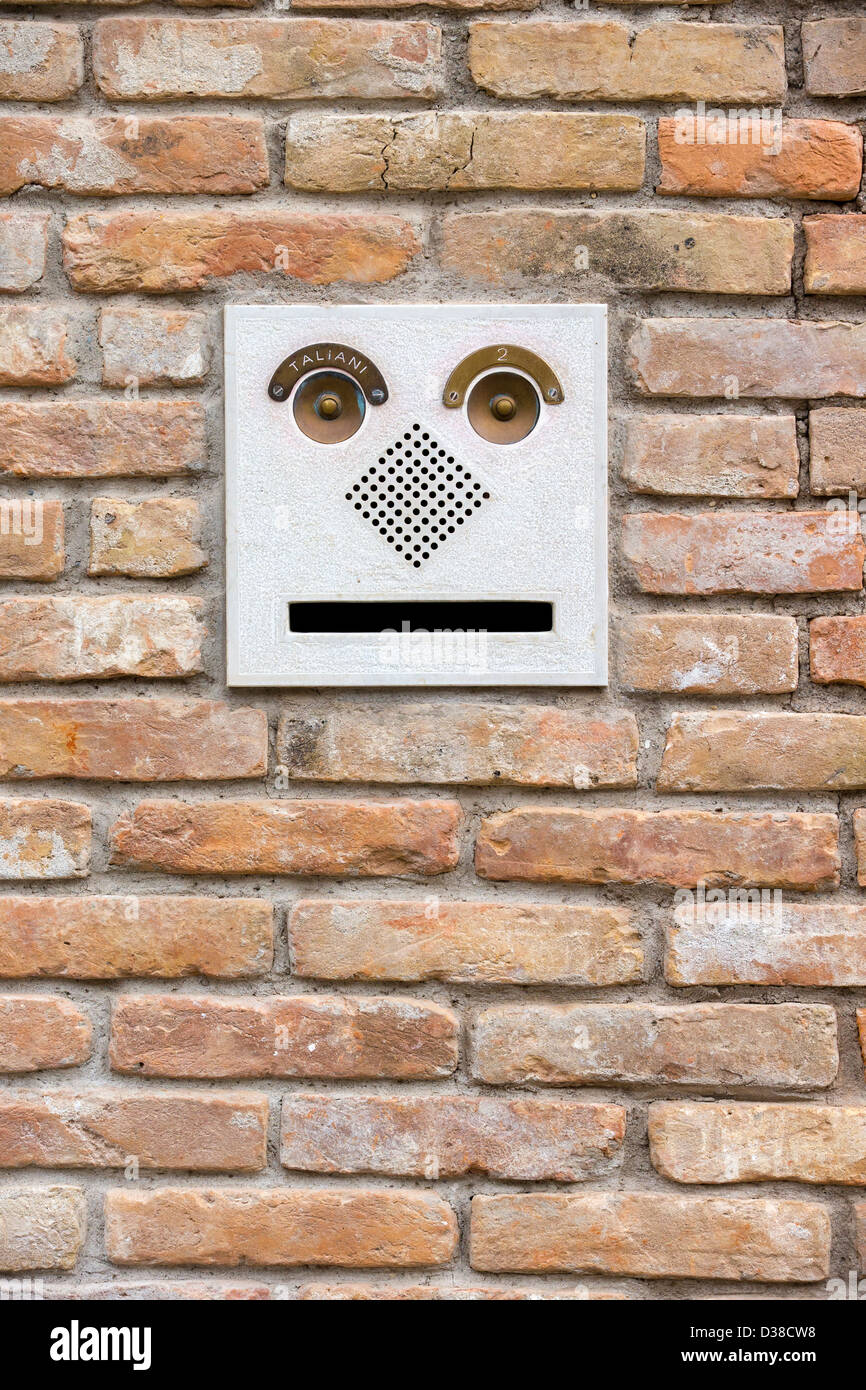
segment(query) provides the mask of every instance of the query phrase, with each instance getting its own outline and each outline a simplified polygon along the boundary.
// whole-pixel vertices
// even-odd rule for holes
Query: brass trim
[[[505,370],[515,367],[525,372],[534,379],[545,403],[552,405],[562,404],[565,393],[557,376],[545,361],[532,351],[515,345],[492,345],[479,349],[462,360],[451,373],[446,383],[443,394],[443,404],[449,408],[456,408],[462,405],[468,388],[477,375],[488,369],[496,367]]]
[[[267,390],[269,397],[278,403],[288,399],[297,383],[309,372],[330,369],[344,373],[354,379],[371,406],[382,405],[388,398],[388,389],[383,376],[371,359],[359,351],[342,344],[325,342],[308,345],[283,360],[272,375]]]

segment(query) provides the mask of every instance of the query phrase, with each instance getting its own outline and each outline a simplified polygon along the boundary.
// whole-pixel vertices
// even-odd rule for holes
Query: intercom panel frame
[[[225,348],[227,632],[229,686],[599,686],[607,683],[607,377],[606,306],[593,304],[307,305],[226,305]],[[408,566],[346,500],[353,480],[413,424],[420,426],[482,482],[491,499],[419,571]],[[483,662],[444,662],[409,636],[395,662],[381,634],[290,633],[288,619],[290,602],[348,600],[551,601],[555,612],[553,632],[486,634]],[[489,444],[472,431],[464,407],[450,411],[441,401],[445,383],[456,364],[476,348],[500,341],[522,345],[544,356],[563,383],[564,402],[544,408],[538,425],[526,439],[506,446]],[[313,342],[345,342],[372,358],[388,382],[389,400],[377,409],[368,408],[359,433],[340,445],[319,445],[303,437],[293,420],[291,403],[268,398],[268,382],[284,357]]]

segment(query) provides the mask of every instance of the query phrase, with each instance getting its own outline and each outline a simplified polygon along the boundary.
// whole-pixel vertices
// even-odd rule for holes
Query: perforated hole
[[[419,568],[491,497],[480,481],[467,470],[417,422],[363,472],[344,497],[411,566]]]

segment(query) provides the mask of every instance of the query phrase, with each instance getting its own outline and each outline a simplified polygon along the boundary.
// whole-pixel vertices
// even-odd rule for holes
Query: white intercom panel
[[[607,680],[606,309],[599,305],[487,305],[413,306],[231,306],[226,309],[228,680],[234,686],[603,685]]]

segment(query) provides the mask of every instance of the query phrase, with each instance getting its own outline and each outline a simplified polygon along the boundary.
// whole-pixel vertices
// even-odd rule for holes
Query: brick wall
[[[8,1278],[39,1276],[62,1296],[506,1298],[827,1297],[825,1281],[866,1265],[866,1090],[858,1028],[866,983],[866,644],[860,528],[828,503],[866,493],[866,215],[860,211],[866,20],[853,2],[570,7],[558,0],[447,0],[434,7],[341,0],[227,6],[28,3],[0,23],[0,465],[4,523],[0,537],[0,878],[0,1268]],[[223,303],[432,299],[606,300],[611,311],[612,677],[609,689],[464,693],[228,691],[224,686],[220,328]],[[719,108],[764,111],[765,135],[707,143]],[[699,899],[713,887],[766,890],[756,921],[729,899],[710,913]]]

